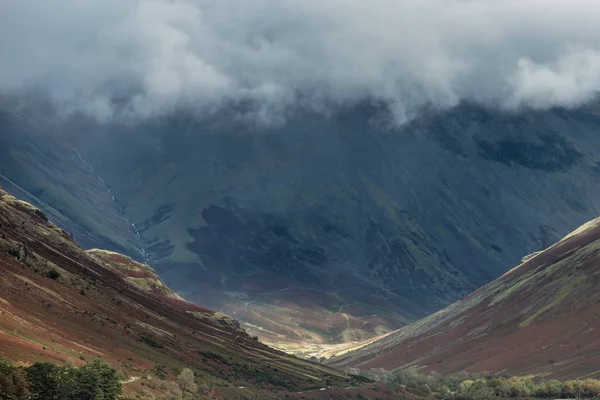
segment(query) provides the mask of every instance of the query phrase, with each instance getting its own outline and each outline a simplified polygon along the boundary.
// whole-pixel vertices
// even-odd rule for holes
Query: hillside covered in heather
[[[329,359],[328,363],[335,367],[382,368],[389,370],[421,367],[427,370],[448,373],[467,371],[475,373],[492,372],[514,375],[565,379],[599,377],[598,365],[600,354],[600,341],[597,334],[600,324],[600,294],[597,289],[600,278],[600,218],[585,224],[545,250],[524,258],[523,262],[494,281],[444,309],[361,348]]]

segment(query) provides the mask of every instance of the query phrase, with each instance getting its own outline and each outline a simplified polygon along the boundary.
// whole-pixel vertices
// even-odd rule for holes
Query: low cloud
[[[352,102],[371,97],[387,101],[402,120],[426,103],[446,108],[464,99],[508,108],[529,107],[575,106],[589,99],[600,86],[600,8],[594,0],[208,0],[78,0],[13,0],[4,3],[0,18],[0,92],[46,91],[53,100],[67,108],[75,108],[105,119],[122,110],[144,117],[168,111],[183,104],[210,109],[232,100],[254,99],[264,114],[275,114],[299,101],[316,106]]]

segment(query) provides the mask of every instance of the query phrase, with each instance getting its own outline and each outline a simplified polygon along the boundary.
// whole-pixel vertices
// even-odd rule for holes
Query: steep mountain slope
[[[137,124],[103,126],[80,122],[65,129],[87,135],[71,135],[73,142],[105,180],[138,227],[160,276],[179,293],[238,318],[245,326],[271,342],[336,342],[360,339],[398,327],[438,309],[500,275],[522,255],[548,246],[574,227],[599,214],[600,119],[594,106],[577,110],[525,111],[516,115],[465,104],[448,111],[427,110],[422,117],[400,128],[388,125],[385,107],[365,103],[324,116],[308,112],[292,112],[284,125],[260,125],[235,113],[220,112],[203,119],[183,112],[164,118]]]
[[[90,165],[86,164],[74,148],[57,134],[58,124],[39,114],[41,106],[36,107],[37,113],[33,113],[26,107],[13,103],[17,100],[0,96],[0,184],[11,193],[42,208],[53,220],[73,234],[79,243],[85,247],[98,247],[121,251],[141,257],[141,242],[135,231],[101,179],[94,175]]]
[[[358,350],[331,358],[330,364],[336,366],[356,366],[364,369],[379,367],[390,369],[412,366],[422,366],[432,370],[447,372],[467,371],[472,372],[505,372],[522,375],[530,374],[564,378],[600,376],[600,340],[598,334],[600,322],[600,218],[584,225],[544,251],[524,258],[524,262],[496,280],[443,310],[404,328]]]
[[[162,118],[124,123],[96,123],[77,117],[54,126],[54,130],[74,146],[106,184],[128,219],[138,227],[142,244],[161,278],[181,296],[237,318],[245,327],[270,342],[290,350],[316,344],[354,341],[395,329],[439,309],[497,277],[518,261],[517,256],[547,247],[570,230],[600,213],[600,139],[600,120],[595,105],[575,110],[525,111],[515,115],[467,104],[446,111],[426,110],[421,117],[402,127],[390,125],[386,107],[366,102],[324,114],[292,109],[285,123],[262,124],[235,107],[203,117],[182,110]],[[13,168],[27,178],[30,174],[27,164]],[[73,195],[88,205],[89,197],[77,192]],[[127,255],[141,258],[136,249]],[[93,218],[94,222],[103,225],[103,218]],[[113,241],[123,243],[119,232]]]
[[[0,189],[0,357],[23,363],[42,361],[81,364],[98,356],[114,365],[134,380],[144,376],[154,377],[154,381],[144,379],[145,390],[159,390],[161,375],[170,375],[184,367],[193,368],[203,384],[214,387],[214,394],[228,398],[281,398],[284,394],[331,385],[346,387],[349,382],[344,374],[323,366],[298,359],[272,349],[252,338],[232,319],[183,300],[164,285],[150,268],[116,253],[96,250],[86,253],[73,242],[69,234],[52,224],[40,210],[27,203],[20,201]]]

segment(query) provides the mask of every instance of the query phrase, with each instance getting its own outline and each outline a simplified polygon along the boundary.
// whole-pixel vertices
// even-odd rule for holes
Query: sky
[[[64,107],[76,109],[107,119],[122,107],[141,118],[167,112],[183,104],[201,109],[218,108],[231,101],[253,99],[265,114],[276,114],[299,103],[317,108],[374,98],[387,102],[400,120],[407,119],[426,103],[449,108],[464,99],[502,108],[576,106],[589,99],[600,86],[600,8],[597,0],[122,0],[3,0],[0,4],[0,93],[42,92]]]

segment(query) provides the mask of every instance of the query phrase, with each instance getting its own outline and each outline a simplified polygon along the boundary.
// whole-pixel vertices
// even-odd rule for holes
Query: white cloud
[[[513,88],[512,97],[507,101],[508,106],[517,107],[527,105],[536,108],[545,108],[563,105],[578,105],[590,98],[598,87],[600,80],[600,53],[589,50],[583,50],[564,55],[556,63],[548,65],[539,65],[527,58],[519,59],[518,68],[511,83]]]
[[[228,0],[10,0],[3,2],[0,19],[0,91],[16,91],[34,88],[46,90],[59,102],[107,117],[115,107],[110,99],[126,96],[135,113],[147,116],[185,103],[209,108],[229,99],[257,99],[267,114],[297,101],[297,94],[330,102],[348,102],[371,96],[389,101],[402,117],[426,102],[445,107],[466,99],[512,107],[524,106],[543,107],[579,104],[600,88],[600,8],[595,0]]]

